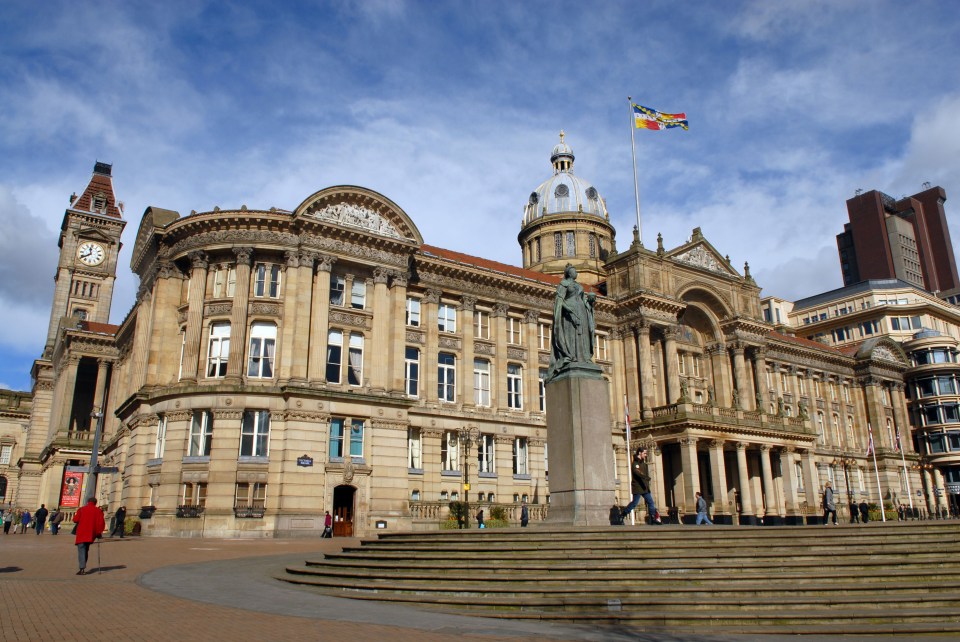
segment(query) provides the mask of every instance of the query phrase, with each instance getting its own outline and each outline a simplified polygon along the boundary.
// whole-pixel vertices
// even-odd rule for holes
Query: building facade
[[[595,358],[609,383],[610,456],[616,460],[618,502],[629,501],[627,414],[632,442],[652,447],[655,494],[664,512],[689,521],[695,514],[694,493],[701,490],[721,523],[799,523],[818,520],[820,492],[827,481],[851,497],[880,498],[864,454],[868,424],[906,426],[907,405],[902,388],[909,361],[897,342],[879,336],[846,350],[779,331],[762,317],[759,286],[722,256],[696,228],[686,244],[646,249],[635,235],[629,247],[618,252],[604,201],[593,185],[573,174],[573,151],[562,141],[551,153],[552,175],[527,198],[520,235],[521,268],[426,244],[412,217],[385,196],[360,187],[323,188],[292,209],[219,209],[186,215],[150,206],[141,217],[129,264],[141,282],[135,304],[118,327],[105,323],[123,220],[104,181],[104,166],[66,213],[50,342],[35,366],[29,429],[17,459],[17,504],[62,503],[69,483],[95,483],[101,504],[140,509],[144,534],[257,537],[317,535],[329,510],[339,534],[366,535],[378,529],[438,529],[452,500],[503,507],[514,520],[524,500],[537,521],[549,511],[549,460],[543,377],[549,362],[553,303],[561,271],[570,262],[597,296]],[[917,471],[881,457],[881,486],[889,502]],[[99,480],[79,479],[92,451],[91,433],[102,412],[103,436]]]

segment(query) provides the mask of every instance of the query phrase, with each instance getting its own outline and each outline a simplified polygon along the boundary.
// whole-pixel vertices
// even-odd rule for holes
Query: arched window
[[[832,416],[832,418],[835,434],[836,441],[836,445],[841,445],[841,437],[840,422],[839,417],[835,412]]]

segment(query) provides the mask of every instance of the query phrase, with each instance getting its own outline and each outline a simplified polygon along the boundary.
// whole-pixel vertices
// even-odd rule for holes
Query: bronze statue
[[[548,381],[558,375],[564,368],[575,363],[593,364],[595,328],[594,307],[596,295],[592,293],[585,293],[583,287],[576,281],[577,273],[572,265],[568,264],[564,271],[564,277],[558,285],[554,309],[550,367],[546,379]]]

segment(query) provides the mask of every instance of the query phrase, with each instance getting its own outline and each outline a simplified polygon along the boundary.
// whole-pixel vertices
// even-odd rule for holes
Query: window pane
[[[330,425],[329,455],[330,459],[342,459],[343,455],[343,432],[344,420],[340,418],[332,418]]]

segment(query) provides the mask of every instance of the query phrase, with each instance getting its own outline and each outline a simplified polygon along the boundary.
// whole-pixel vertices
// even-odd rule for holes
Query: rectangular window
[[[493,435],[485,434],[480,437],[478,444],[478,472],[483,473],[495,473],[495,440]]]
[[[456,310],[452,305],[441,303],[438,309],[438,328],[440,332],[455,333],[456,331]]]
[[[254,274],[254,297],[261,297],[278,298],[280,285],[280,266],[276,264],[263,263],[259,263],[255,265]]]
[[[518,475],[528,475],[528,443],[526,438],[522,437],[518,437],[514,439],[513,466],[513,474]]]
[[[363,459],[364,421],[357,419],[353,419],[351,423],[350,437],[349,446],[351,459]]]
[[[798,376],[797,379],[798,386],[798,390],[800,395],[805,395],[806,393],[805,379],[801,376]]]
[[[596,258],[596,237],[591,233],[588,237],[588,253],[590,258]]]
[[[253,378],[273,378],[274,364],[277,330],[277,326],[272,323],[255,322],[251,325],[247,376]]]
[[[155,452],[154,457],[159,460],[163,457],[165,445],[166,435],[167,420],[165,416],[160,416],[158,423],[155,447]]]
[[[183,373],[183,364],[185,352],[186,336],[185,332],[185,328],[180,330],[181,340],[181,344],[179,364],[178,375],[178,381],[182,379]]]
[[[341,377],[340,377],[342,361],[343,335],[342,331],[338,330],[330,330],[328,334],[326,377],[327,383],[340,383]]]
[[[459,445],[458,434],[453,431],[446,431],[443,436],[441,447],[441,458],[442,470],[447,471],[455,471],[459,470]]]
[[[608,360],[607,351],[607,339],[606,335],[599,333],[595,333],[595,359],[600,360]]]
[[[243,414],[240,450],[240,455],[248,457],[268,457],[269,451],[270,412],[265,410],[245,410]]]
[[[422,471],[422,443],[421,432],[419,428],[410,427],[408,430],[408,468]]]
[[[192,418],[188,455],[195,457],[209,457],[212,443],[213,423],[213,416],[211,411],[207,410],[203,411],[194,411]]]
[[[539,408],[541,412],[545,412],[545,387],[546,369],[540,369],[538,375]]]
[[[514,317],[507,317],[507,343],[514,345],[522,345],[522,320]]]
[[[347,384],[353,386],[358,386],[362,385],[363,379],[363,358],[364,338],[362,334],[356,333],[351,333],[349,339],[349,344],[347,376]]]
[[[338,460],[342,460],[344,453],[344,434],[343,429],[345,420],[341,418],[333,417],[330,422],[329,451],[329,458],[331,461]]]
[[[510,363],[507,367],[507,404],[509,409],[522,410],[522,366]]]
[[[454,355],[450,353],[439,353],[438,358],[438,400],[446,402],[455,402],[456,369],[456,359]]]
[[[489,312],[481,310],[475,310],[474,315],[474,329],[475,337],[481,339],[489,339],[490,335]]]
[[[701,377],[701,356],[696,354],[692,355],[693,372],[693,376],[698,378]],[[606,351],[604,346],[604,353]]]
[[[562,236],[561,232],[554,232],[555,256],[559,257],[563,256],[563,245]]]
[[[542,260],[541,255],[542,255],[541,250],[541,238],[538,236],[535,240],[535,260],[538,264]]]
[[[540,350],[551,350],[551,327],[548,323],[538,323],[538,342]]]
[[[208,378],[217,378],[224,377],[226,373],[229,356],[230,342],[230,323],[212,323],[210,327],[208,344],[207,375]]]
[[[351,308],[356,309],[365,309],[366,284],[365,281],[356,278],[352,281],[351,292]]]
[[[685,356],[682,352],[677,352],[677,359],[678,373],[682,376],[686,375]]]
[[[240,482],[236,484],[235,499],[235,508],[240,509],[261,509],[265,508],[265,503],[267,484],[259,482],[247,483],[249,482]]]
[[[199,483],[184,483],[182,491],[182,501],[184,506],[199,507],[205,507],[207,485],[204,481]]]
[[[331,275],[330,280],[330,304],[334,306],[344,306],[345,282],[343,276]]]
[[[0,465],[9,465],[11,460],[12,452],[12,445],[5,445],[0,448]]]
[[[419,327],[420,325],[421,304],[420,299],[411,297],[406,298],[406,326]]]
[[[411,397],[418,397],[420,351],[416,348],[410,347],[406,347],[405,352],[405,393]]]
[[[214,271],[213,290],[212,297],[216,298],[233,297],[235,292],[236,274],[236,270],[235,266],[221,266]]]
[[[576,256],[576,250],[575,233],[569,230],[566,234],[566,252],[567,256]]]
[[[474,359],[474,402],[476,406],[487,407],[490,405],[490,362],[483,359]]]

